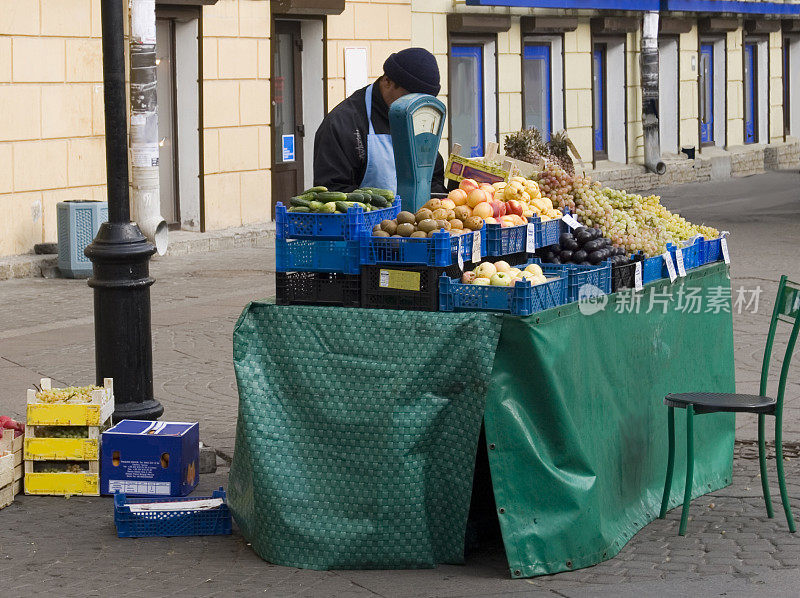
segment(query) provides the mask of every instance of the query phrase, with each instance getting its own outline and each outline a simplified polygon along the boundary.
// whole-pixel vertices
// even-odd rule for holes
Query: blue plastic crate
[[[685,271],[702,266],[700,253],[701,243],[699,239],[689,246],[681,248]],[[677,272],[676,246],[672,244],[667,245]]]
[[[91,276],[93,272],[92,262],[85,256],[84,251],[87,246],[91,244],[101,225],[108,220],[108,202],[75,200],[69,200],[57,203],[58,257],[58,268],[64,276],[73,278]]]
[[[438,231],[428,238],[394,237],[373,237],[367,232],[361,237],[361,265],[421,265],[445,267],[458,263],[459,246],[464,263],[473,261],[473,246],[475,234],[480,234],[481,257],[486,256],[486,235],[481,231],[473,231],[457,236],[451,236],[447,231]]]
[[[699,241],[701,246],[700,249],[700,265],[722,260],[723,258],[721,247],[721,237],[708,240],[704,238]]]
[[[503,256],[519,253],[526,252],[527,244],[527,224],[513,227],[503,227],[499,224],[490,224],[486,223],[484,227],[486,239],[486,255],[494,257]],[[536,227],[536,223],[530,221]]]
[[[645,259],[642,263],[642,273],[643,285],[665,277],[668,276],[667,269],[662,255],[658,255],[653,257]]]
[[[598,291],[592,288],[591,296],[607,294],[611,293],[611,264],[607,263],[597,265],[559,264],[543,264],[539,258],[534,258],[528,263],[539,263],[545,273],[554,272],[553,268],[561,268],[567,276],[567,302],[579,301],[581,287],[592,284]]]
[[[358,240],[362,231],[371,231],[374,226],[385,219],[395,219],[401,210],[401,202],[398,197],[391,207],[366,212],[359,206],[352,206],[346,214],[336,213],[309,213],[289,212],[286,206],[280,202],[276,206],[275,220],[276,224],[276,237],[280,239],[344,240]]]
[[[484,285],[466,284],[444,275],[439,278],[439,303],[440,311],[493,311],[504,312],[519,316],[527,316],[537,312],[566,304],[567,278],[562,276],[534,286],[528,281],[508,287]]]
[[[276,239],[276,271],[281,272],[299,271],[304,272],[338,272],[346,274],[360,274],[359,253],[359,241],[340,241],[308,240],[302,239],[294,240]]]
[[[528,220],[532,222],[536,225],[536,244],[537,248],[558,244],[563,225],[562,218],[552,219],[543,222],[538,216],[534,216]]]
[[[117,493],[114,497],[114,520],[117,530],[118,537],[154,537],[220,535],[231,534],[231,514],[227,505],[225,492],[221,486],[211,497],[163,498],[144,498],[136,499],[128,498],[125,494]],[[210,499],[222,498],[222,504],[215,508],[202,510],[196,509],[135,512],[131,511],[131,505],[150,503],[176,503]]]

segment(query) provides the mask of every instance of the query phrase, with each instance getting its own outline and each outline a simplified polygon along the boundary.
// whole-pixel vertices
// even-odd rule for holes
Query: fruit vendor
[[[422,93],[436,96],[440,90],[440,74],[435,57],[425,49],[412,47],[390,55],[383,64],[384,74],[367,87],[358,90],[339,104],[325,117],[316,134],[314,148],[314,185],[322,185],[333,191],[349,192],[360,187],[373,187],[397,191],[397,180],[389,120],[389,107],[395,100],[409,93]],[[432,178],[431,192],[445,193],[443,158],[438,154]]]

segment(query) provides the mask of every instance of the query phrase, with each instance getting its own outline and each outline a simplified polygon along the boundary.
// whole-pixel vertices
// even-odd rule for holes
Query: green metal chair
[[[663,519],[667,511],[674,469],[675,435],[674,408],[686,408],[687,450],[686,481],[679,535],[685,535],[692,487],[694,463],[693,422],[694,415],[721,412],[754,413],[758,415],[759,455],[762,486],[768,517],[772,518],[774,514],[770,496],[766,465],[765,428],[765,416],[775,415],[775,431],[776,461],[781,497],[790,532],[796,531],[785,483],[782,443],[782,419],[785,386],[791,360],[800,327],[800,284],[791,282],[783,275],[780,281],[769,329],[762,366],[759,395],[715,393],[692,393],[668,394],[663,401],[668,407],[669,450],[665,485],[659,517]],[[778,320],[792,325],[780,374],[776,399],[766,396],[770,361]]]

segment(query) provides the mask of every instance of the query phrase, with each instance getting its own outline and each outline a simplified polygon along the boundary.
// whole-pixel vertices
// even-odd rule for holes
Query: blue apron
[[[372,187],[390,190],[396,194],[397,185],[396,170],[391,134],[376,134],[371,120],[373,89],[373,83],[366,90],[365,102],[369,128],[367,140],[367,164],[364,176],[359,187]]]

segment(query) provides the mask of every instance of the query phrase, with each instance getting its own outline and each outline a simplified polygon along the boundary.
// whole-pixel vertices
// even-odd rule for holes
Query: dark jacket
[[[367,161],[367,138],[369,131],[366,113],[365,96],[367,87],[358,90],[335,107],[324,119],[316,133],[314,147],[314,185],[325,185],[329,190],[349,192],[360,186],[366,171]],[[375,134],[386,134],[390,133],[387,105],[377,83],[373,87],[372,110],[372,122]],[[431,191],[435,193],[446,192],[444,182],[444,164],[441,155],[437,155],[432,180]]]

